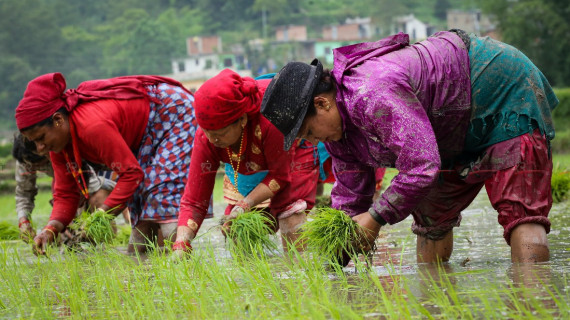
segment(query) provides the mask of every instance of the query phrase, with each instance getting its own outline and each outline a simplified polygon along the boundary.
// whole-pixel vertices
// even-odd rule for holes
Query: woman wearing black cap
[[[449,260],[453,245],[453,228],[459,225],[462,210],[466,208],[485,185],[491,203],[498,213],[498,220],[504,229],[504,238],[511,247],[513,262],[544,261],[550,259],[546,235],[550,229],[548,214],[552,204],[550,181],[552,170],[549,142],[554,136],[551,113],[558,101],[543,74],[518,49],[488,38],[470,37],[459,29],[451,32],[441,32],[423,41],[410,46],[408,36],[401,33],[373,43],[363,43],[336,49],[333,72],[324,72],[321,64],[315,60],[310,65],[293,61],[283,68],[268,87],[262,103],[262,113],[285,135],[286,147],[297,136],[316,142],[323,141],[332,159],[336,182],[331,192],[332,206],[343,210],[368,231],[361,246],[365,247],[376,238],[382,225],[397,223],[412,214],[414,220],[411,230],[417,234],[417,261]],[[395,167],[399,172],[385,192],[373,204],[374,170],[378,167]]]

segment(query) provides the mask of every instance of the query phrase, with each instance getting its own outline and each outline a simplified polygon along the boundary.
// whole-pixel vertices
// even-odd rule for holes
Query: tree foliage
[[[77,1],[73,0],[0,0],[0,76],[5,80],[0,90],[0,116],[4,119],[13,119],[14,110],[24,91],[28,81],[41,74],[51,72],[63,72],[70,88],[85,80],[132,74],[166,74],[171,72],[170,58],[186,55],[186,38],[198,35],[221,35],[226,49],[233,43],[241,43],[249,54],[261,59],[270,59],[279,64],[287,52],[270,52],[269,47],[260,52],[248,47],[248,41],[266,34],[270,40],[276,27],[282,25],[306,25],[310,38],[320,38],[322,27],[343,22],[346,18],[371,17],[386,36],[390,31],[389,25],[395,16],[412,13],[422,21],[441,23],[447,9],[472,9],[477,5],[482,5],[486,12],[495,14],[505,41],[521,49],[541,68],[552,83],[558,86],[570,85],[570,22],[570,3],[566,0],[475,0],[471,1],[451,0],[363,0],[359,1],[333,0],[120,0]],[[259,69],[260,65],[251,65],[253,72]],[[10,120],[9,126],[14,129],[14,123]]]
[[[480,0],[485,11],[496,15],[499,25],[499,31],[502,36],[502,40],[516,47],[526,54],[545,74],[551,83],[558,86],[570,86],[570,2],[566,0],[520,0],[516,1],[502,0]]]

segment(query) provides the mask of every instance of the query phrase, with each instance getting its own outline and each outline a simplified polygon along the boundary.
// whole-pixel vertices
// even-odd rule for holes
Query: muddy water
[[[454,229],[454,250],[450,261],[443,266],[443,271],[449,275],[450,281],[457,290],[462,292],[486,290],[486,284],[491,283],[495,286],[512,285],[530,288],[544,300],[544,307],[555,306],[548,292],[555,290],[568,297],[570,289],[566,279],[570,271],[570,202],[554,205],[550,215],[552,226],[549,238],[551,260],[547,263],[524,265],[512,264],[510,258],[510,248],[503,239],[503,230],[497,221],[497,215],[483,190],[471,205],[464,211],[461,226]],[[373,258],[372,269],[381,279],[388,279],[395,274],[412,279],[411,293],[420,300],[428,293],[430,284],[426,284],[425,277],[440,278],[442,270],[430,265],[416,263],[415,238],[410,229],[413,219],[409,218],[395,225],[384,227],[377,241],[377,249]],[[205,221],[199,234],[199,238],[194,242],[196,248],[209,245],[214,247],[219,258],[224,259],[231,258],[224,244],[224,239],[217,226],[220,217],[216,214],[216,218]],[[353,277],[356,285],[358,280],[352,261],[344,270],[349,277]],[[215,212],[223,212],[223,206],[215,206]],[[436,305],[430,312],[437,314]]]
[[[454,250],[449,264],[463,269],[484,269],[493,268],[499,270],[496,272],[505,272],[511,269],[510,248],[503,239],[503,228],[498,224],[496,212],[491,206],[485,192],[483,190],[468,208],[464,211],[460,227],[454,228]],[[391,260],[394,264],[417,268],[415,248],[417,239],[410,229],[413,218],[409,218],[395,225],[383,227],[376,243],[377,247],[373,260],[374,267],[381,273],[382,265]],[[551,231],[548,236],[550,247],[551,262],[544,264],[554,271],[565,272],[570,271],[570,201],[565,203],[554,205],[549,216],[552,223]],[[224,257],[225,247],[225,240],[219,230],[218,224],[220,215],[218,213],[223,212],[224,205],[215,205],[215,217],[204,221],[198,236],[194,242],[196,246],[213,245]],[[351,269],[351,264],[347,269]]]

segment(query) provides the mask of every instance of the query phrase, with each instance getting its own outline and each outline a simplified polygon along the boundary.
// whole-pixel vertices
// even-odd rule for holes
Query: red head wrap
[[[41,121],[46,119],[52,115],[59,109],[65,106],[65,102],[61,97],[66,87],[66,83],[64,77],[59,73],[50,73],[38,77],[29,82],[22,99],[16,109],[15,117],[18,128],[21,129],[29,127]]]
[[[214,77],[208,80],[196,91],[195,98],[195,109],[198,125],[204,129],[211,130],[216,130],[224,128],[238,120],[244,113],[251,114],[259,113],[263,94],[259,89],[257,82],[253,79],[249,77],[243,77],[231,70],[225,69]]]
[[[66,91],[66,81],[61,73],[50,73],[38,77],[29,82],[23,97],[16,109],[15,117],[17,125],[20,130],[34,125],[48,118],[61,108],[65,107],[68,111],[72,111],[76,106],[82,102],[91,101],[102,99],[120,99],[118,100],[141,98],[149,98],[145,86],[160,83],[166,83],[184,88],[182,84],[172,79],[158,76],[128,76],[99,80],[93,80],[84,82],[79,85],[77,89],[70,89]]]

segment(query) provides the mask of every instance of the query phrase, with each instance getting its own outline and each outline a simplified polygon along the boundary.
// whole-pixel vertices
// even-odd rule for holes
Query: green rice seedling
[[[97,210],[92,213],[84,210],[79,216],[75,218],[72,229],[77,232],[77,237],[76,241],[88,241],[96,244],[103,243],[110,243],[113,241],[115,234],[113,224],[114,216],[107,211]]]
[[[558,164],[554,169],[552,175],[551,183],[553,200],[556,203],[562,202],[568,199],[568,195],[570,194],[570,171],[565,169],[561,169]]]
[[[347,255],[352,255],[356,252],[352,249],[352,244],[359,241],[361,232],[361,227],[342,211],[328,207],[318,208],[312,216],[304,225],[298,241],[304,241],[308,249],[316,252],[331,262],[336,263],[340,263],[344,265],[348,263],[348,259]]]
[[[128,225],[124,225],[117,228],[117,233],[114,240],[114,244],[119,245],[127,245],[132,231],[131,224],[126,224]]]
[[[272,227],[274,223],[272,219],[266,215],[263,211],[253,210],[241,214],[231,221],[231,226],[228,232],[228,238],[232,240],[230,243],[235,253],[242,253],[247,254],[261,253],[265,250],[276,250],[278,245],[268,236],[273,233]]]
[[[14,225],[4,221],[0,222],[0,240],[17,240],[19,237],[19,229]]]

